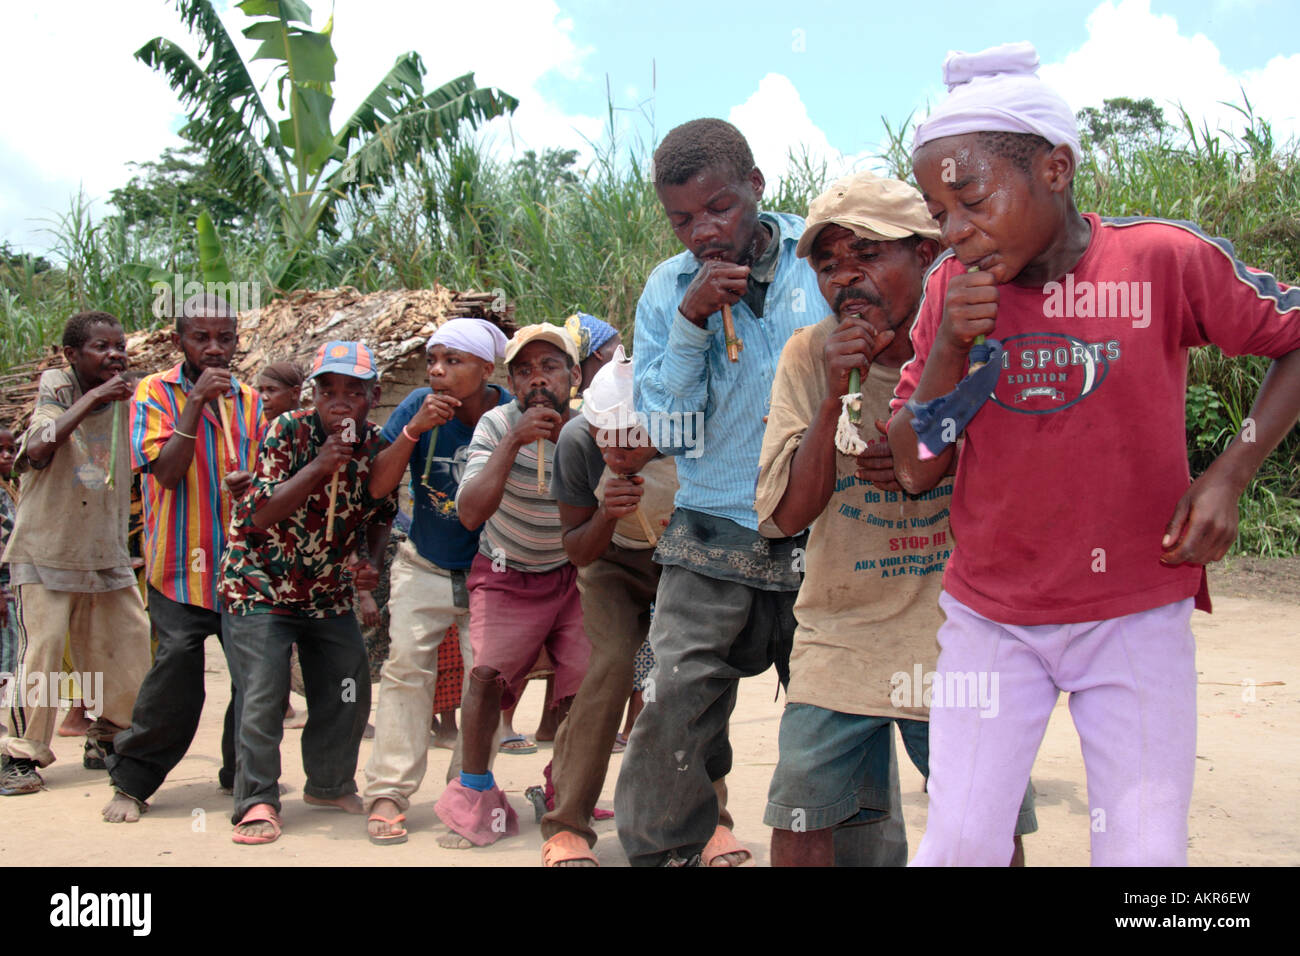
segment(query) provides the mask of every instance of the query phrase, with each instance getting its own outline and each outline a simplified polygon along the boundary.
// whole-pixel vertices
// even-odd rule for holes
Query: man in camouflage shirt
[[[376,499],[369,490],[374,461],[384,444],[378,428],[366,420],[379,392],[373,358],[366,346],[353,342],[328,342],[319,350],[310,377],[316,384],[316,408],[283,415],[268,428],[250,490],[237,506],[222,576],[225,640],[233,677],[243,693],[243,707],[238,723],[233,840],[242,844],[272,843],[280,834],[278,786],[284,698],[289,688],[289,647],[297,641],[308,703],[308,719],[302,735],[306,803],[362,813],[354,776],[370,705],[369,671],[362,637],[353,612],[354,588],[371,589],[378,583],[376,567],[354,556],[364,530],[371,555],[382,555],[397,508],[396,494]]]

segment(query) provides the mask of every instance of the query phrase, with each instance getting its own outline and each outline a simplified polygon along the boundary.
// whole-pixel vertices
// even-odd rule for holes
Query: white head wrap
[[[1065,143],[1072,148],[1076,164],[1081,158],[1081,148],[1075,115],[1063,98],[1037,76],[1038,56],[1032,43],[1006,43],[976,53],[950,52],[943,65],[943,76],[949,90],[949,96],[916,128],[913,152],[934,139],[974,132],[1004,132],[1037,134],[1055,146]]]
[[[626,355],[622,344],[617,347],[613,359],[598,370],[583,395],[582,413],[590,424],[600,429],[619,430],[632,427],[639,423],[633,403],[633,362]]]
[[[426,345],[426,352],[436,344],[470,353],[487,362],[499,362],[503,357],[508,340],[502,331],[491,322],[476,318],[453,318],[441,325],[430,337]]]

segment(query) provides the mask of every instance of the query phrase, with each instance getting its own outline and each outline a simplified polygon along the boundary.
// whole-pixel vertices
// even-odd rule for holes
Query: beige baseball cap
[[[797,244],[796,252],[799,257],[807,258],[819,233],[829,224],[837,224],[850,230],[861,238],[875,240],[897,240],[913,235],[938,240],[940,234],[938,225],[929,212],[919,191],[905,182],[884,178],[865,170],[838,180],[810,203],[805,228]]]
[[[522,327],[515,333],[506,346],[504,357],[505,364],[509,365],[524,346],[535,341],[542,341],[553,345],[565,352],[576,365],[580,360],[575,342],[562,327],[544,321]]]

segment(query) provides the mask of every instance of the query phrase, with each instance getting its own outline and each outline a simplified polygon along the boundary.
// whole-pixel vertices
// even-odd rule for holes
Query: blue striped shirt
[[[703,414],[703,429],[694,434],[694,448],[661,448],[679,456],[676,506],[724,518],[757,532],[758,522],[754,506],[759,456],[774,377],[782,349],[793,331],[822,319],[827,311],[812,268],[794,253],[805,220],[791,214],[763,213],[761,219],[779,231],[780,253],[774,277],[767,290],[763,317],[757,317],[743,300],[731,308],[737,335],[744,343],[739,362],[733,364],[727,358],[720,311],[710,316],[703,330],[680,314],[678,305],[702,264],[688,250],[662,263],[651,273],[638,304],[634,336],[635,382],[634,400],[637,410],[650,417],[651,434],[665,426],[655,423],[655,416]]]

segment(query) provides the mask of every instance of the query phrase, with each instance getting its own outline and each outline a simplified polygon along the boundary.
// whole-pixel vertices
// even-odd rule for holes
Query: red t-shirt
[[[1070,274],[1039,289],[1001,285],[994,335],[1006,349],[997,388],[967,428],[956,477],[950,522],[956,547],[945,571],[944,587],[953,596],[989,619],[1016,625],[1062,624],[1114,618],[1197,596],[1199,608],[1210,609],[1203,565],[1166,566],[1160,563],[1162,537],[1176,505],[1190,484],[1185,431],[1187,349],[1213,342],[1226,353],[1278,357],[1300,347],[1300,288],[1290,289],[1237,261],[1228,242],[1210,238],[1190,223],[1145,219],[1105,219],[1086,213],[1093,230],[1088,248]],[[948,279],[965,269],[947,255],[931,270],[911,337],[916,356],[904,366],[892,406],[896,412],[914,392],[939,329]]]

